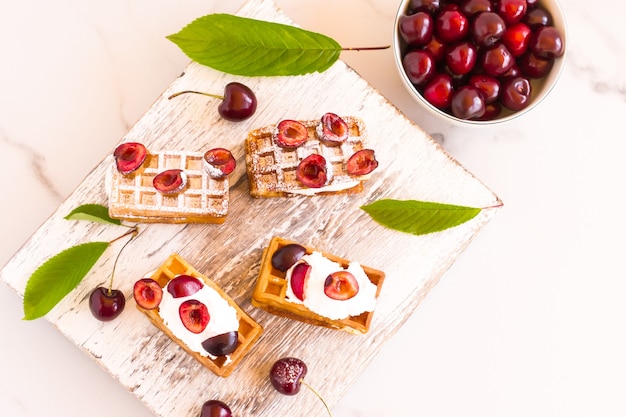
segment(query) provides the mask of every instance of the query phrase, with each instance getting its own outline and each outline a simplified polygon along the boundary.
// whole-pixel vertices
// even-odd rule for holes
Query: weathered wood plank
[[[359,207],[380,198],[417,199],[481,207],[497,206],[499,198],[448,155],[420,128],[413,124],[345,64],[340,62],[324,73],[300,77],[262,78],[234,77],[191,63],[122,140],[143,142],[152,150],[173,150],[202,151],[218,145],[232,149],[239,166],[231,178],[230,213],[223,225],[141,225],[139,237],[126,249],[117,268],[116,285],[127,294],[129,307],[118,320],[102,324],[91,317],[86,300],[91,289],[109,277],[117,248],[112,247],[81,284],[45,318],[122,383],[160,417],[178,417],[196,415],[203,400],[221,397],[241,416],[326,415],[315,396],[282,397],[272,389],[266,376],[273,361],[284,355],[295,355],[309,363],[309,382],[318,388],[330,404],[334,404],[406,319],[483,226],[493,217],[497,209],[487,209],[467,224],[439,233],[418,237],[387,230],[374,223]],[[329,111],[361,117],[367,125],[370,146],[375,149],[380,166],[360,195],[279,199],[254,199],[249,195],[244,163],[243,143],[248,131],[287,118],[309,120]],[[250,301],[261,257],[261,250],[275,234],[385,271],[387,277],[369,334],[357,336],[278,318],[251,306]],[[133,306],[131,291],[134,281],[156,268],[171,252],[177,252],[217,283],[266,329],[253,351],[226,380],[213,375],[160,333]],[[22,295],[28,277],[39,264],[62,249],[82,242],[111,239],[123,232],[115,226],[67,221],[62,217],[78,205],[89,202],[107,204],[104,177],[111,161],[107,156],[1,271],[1,278]],[[186,88],[218,92],[230,81],[242,81],[255,91],[260,104],[256,114],[246,122],[232,123],[218,118],[215,102],[199,96],[183,96],[168,101],[169,94]],[[252,0],[241,11],[242,15],[268,20],[290,22],[270,1]]]

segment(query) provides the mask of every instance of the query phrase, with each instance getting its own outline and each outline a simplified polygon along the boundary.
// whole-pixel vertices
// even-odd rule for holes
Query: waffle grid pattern
[[[314,313],[301,304],[289,302],[286,298],[287,285],[286,274],[273,268],[271,262],[272,254],[283,247],[294,242],[277,237],[273,237],[264,251],[258,279],[252,299],[252,304],[269,312],[277,315],[315,325],[346,331],[350,333],[359,334],[367,333],[369,329],[374,312],[365,312],[357,316],[353,316],[339,320],[332,320]],[[368,267],[362,266],[370,281],[377,286],[376,296],[379,296],[385,276],[384,272]],[[349,261],[327,253],[323,253],[324,256],[338,263],[344,268],[348,266]],[[308,254],[313,252],[313,248],[305,247]]]
[[[147,310],[136,305],[138,309],[144,313],[152,323],[199,362],[218,376],[225,377],[230,375],[259,338],[264,329],[245,312],[220,288],[214,282],[191,266],[187,261],[177,254],[173,254],[150,276],[163,287],[172,279],[181,274],[187,274],[203,280],[205,284],[217,291],[237,312],[237,317],[239,321],[238,338],[239,343],[234,352],[227,356],[209,357],[203,356],[187,347],[185,343],[172,334],[159,315],[158,310]]]
[[[111,192],[110,197],[110,215],[115,218],[145,221],[200,222],[218,222],[223,221],[228,211],[228,201],[229,183],[227,177],[221,178],[212,178],[204,167],[205,161],[201,153],[165,151],[154,154],[149,154],[142,168],[130,175],[122,175],[113,167]],[[183,191],[174,195],[166,195],[159,192],[155,189],[152,183],[155,176],[166,169],[181,169],[186,172],[188,184]]]

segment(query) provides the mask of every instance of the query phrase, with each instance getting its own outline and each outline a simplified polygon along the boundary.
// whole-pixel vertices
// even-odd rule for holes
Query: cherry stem
[[[109,242],[109,245],[129,235],[132,235],[130,239],[124,244],[118,253],[113,266],[109,286],[108,293],[111,294],[113,286],[113,281],[115,273],[116,266],[122,252],[127,245],[135,238],[138,233],[138,228],[139,227],[135,226],[130,230],[122,235],[116,238]]]
[[[303,378],[301,378],[299,382],[310,390],[313,394],[317,396],[323,404],[327,411],[330,417],[332,417],[332,414],[330,408],[320,394],[311,386],[305,382]]]
[[[359,51],[378,50],[382,50],[390,48],[390,45],[385,45],[385,46],[365,47],[352,47],[342,48],[343,51]]]
[[[204,92],[189,90],[185,90],[173,94],[168,97],[168,99],[171,99],[183,94],[197,94],[206,96],[222,100],[224,100],[224,96]]]

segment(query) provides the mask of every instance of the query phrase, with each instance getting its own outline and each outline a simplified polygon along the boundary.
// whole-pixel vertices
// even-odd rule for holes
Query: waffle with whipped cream
[[[318,139],[316,129],[321,120],[299,121],[308,129],[308,140],[301,146],[291,149],[279,147],[274,140],[277,124],[270,125],[250,131],[245,142],[247,172],[250,185],[250,194],[255,197],[272,197],[302,195],[356,193],[362,191],[365,177],[358,178],[347,173],[346,162],[355,152],[364,149],[367,134],[364,122],[360,119],[355,117],[342,117],[348,126],[349,134],[347,140],[339,145],[328,145]],[[314,153],[322,155],[326,160],[328,165],[329,181],[323,188],[310,188],[303,185],[297,180],[295,172],[298,165],[303,159]]]
[[[141,222],[185,223],[223,223],[227,217],[229,198],[229,182],[227,177],[219,178],[212,178],[204,167],[203,153],[165,151],[148,154],[141,168],[130,174],[124,175],[117,171],[113,162],[112,166],[111,181],[109,197],[109,215],[117,219]],[[181,169],[186,173],[188,185],[180,192],[172,195],[162,194],[153,187],[153,180],[156,175],[168,169]]]
[[[216,284],[189,264],[184,258],[177,254],[172,254],[151,276],[161,287],[165,287],[169,281],[179,275],[189,275],[200,279],[208,286],[213,289],[236,310],[239,323],[238,336],[238,344],[235,350],[227,356],[204,356],[188,347],[183,341],[176,337],[165,324],[159,313],[158,309],[148,310],[137,305],[138,309],[144,313],[153,324],[204,366],[217,375],[223,377],[229,376],[259,338],[263,331],[262,327],[244,311]]]
[[[307,308],[304,304],[288,301],[288,289],[289,283],[286,276],[286,272],[282,272],[274,268],[271,261],[273,254],[281,248],[294,242],[278,237],[274,237],[263,251],[262,259],[259,274],[252,299],[252,305],[279,316],[319,326],[346,331],[355,334],[363,334],[368,332],[374,311],[365,311],[355,316],[351,316],[341,319],[332,319],[316,313]],[[375,295],[377,299],[379,296],[385,276],[383,271],[360,265],[370,282],[376,286]],[[323,256],[337,263],[344,268],[348,267],[351,261],[323,252]],[[315,249],[304,246],[307,254],[313,253]]]

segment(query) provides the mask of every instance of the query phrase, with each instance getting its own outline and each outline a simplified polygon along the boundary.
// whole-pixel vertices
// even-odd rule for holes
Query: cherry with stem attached
[[[231,121],[242,121],[249,118],[255,113],[257,105],[257,99],[253,91],[245,85],[237,82],[231,82],[225,86],[223,95],[191,90],[186,90],[175,93],[169,96],[169,100],[184,94],[198,94],[221,100],[221,102],[218,107],[218,112],[222,118]]]
[[[101,321],[110,321],[118,317],[124,309],[125,305],[125,296],[121,291],[113,288],[113,284],[116,265],[123,250],[136,236],[139,229],[135,226],[125,233],[109,242],[111,244],[125,237],[131,235],[131,237],[123,246],[118,253],[114,263],[108,287],[103,286],[99,286],[92,291],[89,298],[89,305],[92,315],[97,319]]]

